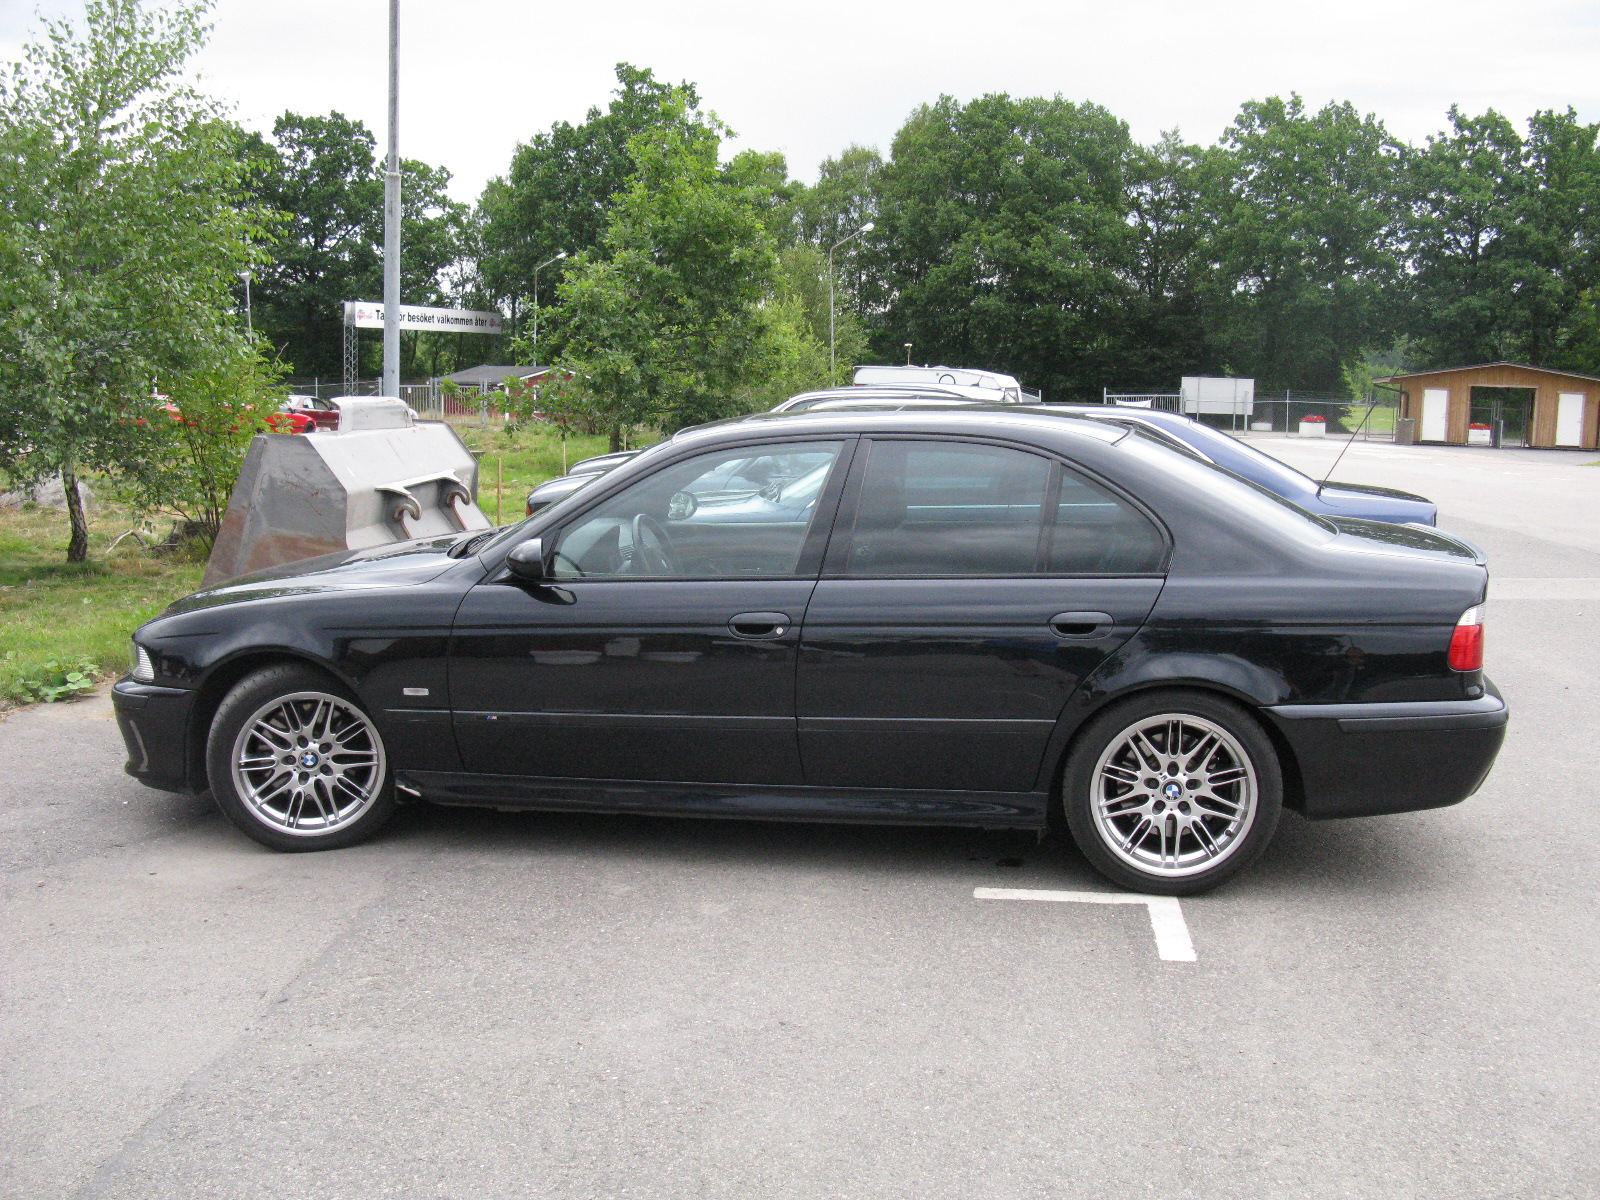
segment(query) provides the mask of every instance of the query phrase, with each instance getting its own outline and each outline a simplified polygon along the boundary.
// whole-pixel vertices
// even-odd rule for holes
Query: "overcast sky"
[[[1142,141],[1175,127],[1190,141],[1213,142],[1244,100],[1298,90],[1312,105],[1343,98],[1381,116],[1395,135],[1417,141],[1442,127],[1451,102],[1475,113],[1491,106],[1520,120],[1538,108],[1573,106],[1586,120],[1600,120],[1600,3],[1554,0],[1344,0],[1336,4],[1254,0],[967,0],[825,0],[783,5],[717,0],[606,0],[545,5],[527,0],[402,0],[402,154],[450,169],[458,198],[473,200],[486,179],[504,171],[514,145],[557,120],[580,120],[589,106],[605,104],[618,60],[652,68],[660,79],[693,81],[708,106],[742,137],[736,146],[785,152],[793,175],[812,180],[819,162],[853,142],[887,148],[911,108],[946,92],[964,100],[994,91],[1095,101],[1124,119]],[[212,41],[197,65],[208,90],[232,102],[245,126],[264,129],[286,108],[310,114],[335,109],[362,120],[384,141],[387,0],[217,0]],[[0,56],[14,58],[38,11],[75,17],[83,0],[0,0]]]

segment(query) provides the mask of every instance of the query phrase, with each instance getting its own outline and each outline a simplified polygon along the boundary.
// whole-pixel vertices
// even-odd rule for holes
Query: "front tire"
[[[293,852],[344,847],[372,837],[391,817],[395,807],[390,766],[381,736],[366,710],[338,682],[316,669],[286,663],[260,670],[241,680],[223,700],[214,717],[207,744],[207,770],[212,791],[222,812],[238,830],[271,849]]]
[[[1184,896],[1211,889],[1241,871],[1259,856],[1271,840],[1282,809],[1282,774],[1276,750],[1259,725],[1243,708],[1219,697],[1197,692],[1161,691],[1134,697],[1103,712],[1086,727],[1064,767],[1062,800],[1067,822],[1077,845],[1095,868],[1115,882],[1138,892]]]

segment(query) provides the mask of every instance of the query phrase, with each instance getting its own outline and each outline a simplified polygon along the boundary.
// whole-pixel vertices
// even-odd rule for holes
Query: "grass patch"
[[[479,455],[479,507],[495,524],[509,524],[523,517],[527,493],[540,483],[565,473],[564,466],[609,451],[609,440],[604,436],[562,438],[558,431],[547,426],[525,426],[508,433],[502,427],[459,424],[454,427],[470,449]],[[633,449],[653,444],[658,438],[652,435],[632,440]],[[498,493],[500,518],[496,520],[496,496]],[[497,469],[499,473],[499,488],[497,494]]]
[[[171,601],[200,587],[204,563],[151,555],[130,538],[112,551],[109,544],[131,527],[151,528],[149,518],[103,503],[91,511],[89,561],[78,565],[64,562],[69,530],[66,513],[48,509],[0,510],[0,711],[19,704],[81,695],[84,681],[119,676],[127,667],[131,631],[163,610]],[[605,436],[564,439],[548,426],[514,430],[465,424],[456,426],[465,443],[480,456],[479,505],[495,522],[498,466],[500,524],[521,520],[528,490],[563,473],[563,452],[566,465],[609,450]],[[650,445],[656,438],[647,437],[634,444]]]
[[[96,507],[90,519],[90,561],[79,565],[63,562],[70,528],[65,513],[47,509],[0,510],[0,708],[41,699],[62,698],[82,692],[70,678],[75,672],[104,677],[122,673],[128,662],[128,637],[137,626],[160,612],[173,599],[197,588],[203,564],[148,555],[130,538],[108,554],[109,542],[140,521],[133,513],[104,505]]]

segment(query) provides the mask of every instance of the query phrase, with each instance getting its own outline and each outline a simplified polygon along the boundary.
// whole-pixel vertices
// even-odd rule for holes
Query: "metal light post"
[[[911,366],[911,352],[913,347],[913,343],[903,343],[906,353],[906,365]]]
[[[398,82],[399,0],[389,0],[389,62],[388,153],[385,171],[384,207],[384,302],[383,357],[381,394],[398,397],[400,393],[399,375],[400,269],[401,243],[401,181],[398,148]]]
[[[836,369],[835,354],[835,284],[833,255],[838,248],[864,233],[871,232],[876,226],[870,220],[850,235],[831,246],[828,252],[829,313],[830,387],[834,381]]]
[[[253,341],[253,334],[250,285],[251,281],[251,272],[247,270],[238,273],[243,282],[246,306],[247,338]]]
[[[538,276],[540,271],[556,262],[564,259],[568,256],[566,251],[561,251],[550,259],[536,267],[533,272],[533,346],[537,357],[538,337],[539,304],[538,295]],[[539,365],[537,362],[529,365]]]

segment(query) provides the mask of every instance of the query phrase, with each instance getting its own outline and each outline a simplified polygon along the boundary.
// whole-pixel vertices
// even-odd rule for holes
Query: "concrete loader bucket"
[[[341,412],[339,431],[298,435],[260,434],[251,443],[230,500],[202,583],[206,587],[257,570],[320,555],[491,526],[476,504],[477,463],[451,427],[442,422],[416,422],[401,400],[377,397],[346,397],[335,401]]]

